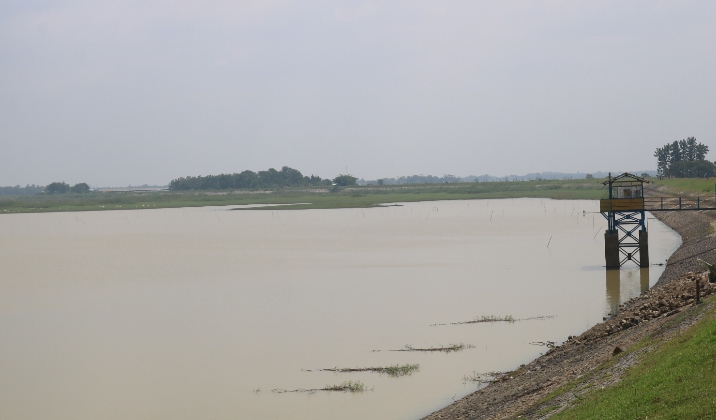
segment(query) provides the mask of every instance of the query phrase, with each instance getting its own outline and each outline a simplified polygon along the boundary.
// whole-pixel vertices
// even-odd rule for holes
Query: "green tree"
[[[53,182],[45,187],[45,192],[49,194],[62,194],[66,193],[70,191],[70,187],[67,183],[63,182]]]
[[[345,186],[356,185],[357,178],[352,176],[349,174],[341,174],[332,180],[338,186]]]
[[[382,179],[378,179],[377,183],[379,184],[377,185],[382,185],[380,186],[384,185],[384,180]]]
[[[78,183],[71,187],[71,192],[74,193],[89,193],[90,191],[90,186],[86,183]]]
[[[708,172],[708,165],[696,162],[703,162],[709,150],[708,146],[697,142],[695,137],[689,137],[685,139],[674,141],[656,149],[654,155],[657,159],[657,172],[659,176],[669,176],[688,177],[684,174],[692,174]],[[679,169],[672,171],[672,167]],[[685,161],[685,165],[680,163]]]
[[[172,180],[169,185],[169,190],[200,190],[223,189],[245,189],[290,187],[295,186],[328,185],[332,184],[330,180],[324,180],[319,177],[314,175],[309,176],[303,176],[301,172],[295,169],[285,166],[279,171],[272,168],[257,173],[247,170],[240,173],[200,176],[195,177],[191,176],[183,177]]]
[[[668,171],[669,176],[673,176],[679,178],[697,178],[712,177],[716,176],[716,165],[710,161],[702,160],[697,161],[682,161],[671,164]]]

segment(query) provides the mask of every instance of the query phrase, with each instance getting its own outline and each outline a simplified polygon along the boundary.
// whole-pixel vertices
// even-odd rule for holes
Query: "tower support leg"
[[[618,232],[616,231],[606,231],[604,235],[605,241],[605,249],[606,269],[620,269],[619,241]]]
[[[641,268],[648,268],[650,264],[649,261],[648,235],[648,232],[644,230],[639,230],[639,252],[640,254],[639,259]]]

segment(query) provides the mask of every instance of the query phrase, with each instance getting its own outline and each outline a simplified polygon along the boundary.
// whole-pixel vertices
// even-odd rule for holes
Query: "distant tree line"
[[[45,187],[44,192],[48,194],[55,194],[76,193],[81,194],[90,192],[90,186],[85,183],[79,183],[72,186],[64,182],[54,182]]]
[[[279,171],[273,168],[263,171],[254,172],[247,169],[240,173],[200,176],[194,177],[190,176],[174,179],[169,184],[169,190],[177,191],[186,190],[213,190],[238,189],[280,188],[285,186],[289,187],[306,186],[330,186],[334,183],[340,186],[352,185],[356,184],[356,178],[349,175],[340,175],[333,180],[325,179],[315,175],[305,176],[298,170],[285,166]]]
[[[40,193],[53,194],[76,193],[90,193],[90,186],[85,183],[79,183],[72,186],[64,182],[54,182],[46,186],[34,185],[26,185],[25,187],[15,186],[0,187],[0,196],[34,195]]]
[[[383,185],[412,184],[426,184],[449,183],[470,182],[477,178],[475,177],[462,178],[452,175],[444,175],[441,177],[430,175],[414,175],[410,176],[401,176],[397,178],[384,178],[376,180],[367,180],[369,181],[362,180],[358,182],[362,185],[370,185],[374,184]]]
[[[678,140],[656,149],[654,155],[657,159],[657,172],[659,176],[675,177],[682,178],[705,177],[712,177],[716,175],[716,165],[709,161],[705,160],[709,150],[708,146],[697,142],[693,136],[686,139]]]
[[[13,186],[0,187],[0,196],[17,195],[33,195],[44,191],[46,187],[38,185],[29,185],[29,184],[24,187],[19,186],[21,185]]]

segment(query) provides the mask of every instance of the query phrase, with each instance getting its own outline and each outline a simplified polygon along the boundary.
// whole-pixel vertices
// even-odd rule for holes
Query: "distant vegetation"
[[[347,186],[356,185],[357,178],[350,175],[345,174],[341,174],[332,181],[338,186]]]
[[[386,203],[449,200],[533,197],[561,199],[597,199],[605,197],[606,191],[601,180],[574,179],[558,181],[476,182],[456,184],[425,184],[373,186],[369,187],[355,186],[336,188],[315,188],[296,187],[268,189],[259,194],[249,191],[170,191],[139,192],[135,191],[117,192],[92,192],[88,194],[41,194],[26,196],[0,197],[0,214],[38,212],[118,210],[139,209],[264,204],[285,204],[271,210],[349,208],[360,208],[373,207]]]
[[[24,188],[19,185],[15,186],[0,187],[0,196],[11,196],[15,195],[18,196],[29,195],[33,195],[44,191],[46,187],[32,184],[34,185],[26,185]]]
[[[42,193],[51,194],[63,194],[70,193],[81,194],[90,192],[90,186],[85,183],[79,183],[72,186],[64,182],[54,182],[46,186],[34,185],[27,185],[26,187],[16,186],[0,187],[0,196],[29,196]]]
[[[59,194],[72,193],[81,194],[90,192],[90,188],[88,184],[84,183],[79,183],[72,186],[64,182],[54,182],[45,187],[44,192],[50,194]]]
[[[716,175],[716,165],[704,159],[709,150],[708,146],[697,142],[693,136],[688,138],[676,141],[656,149],[654,155],[657,159],[658,175],[661,176],[683,178],[699,178],[712,177]]]
[[[189,176],[172,180],[169,185],[169,190],[175,191],[190,190],[213,190],[273,188],[307,186],[331,186],[333,181],[313,175],[305,176],[298,170],[285,166],[279,171],[272,168],[265,171],[254,172],[247,170],[240,173],[200,176],[195,177]]]
[[[447,174],[442,176],[424,175],[420,175],[402,176],[394,178],[385,178],[370,180],[360,179],[357,181],[358,185],[393,185],[416,184],[445,184],[473,182],[485,183],[491,182],[527,181],[568,180],[606,178],[609,172],[594,172],[590,174],[580,172],[576,173],[552,172],[540,172],[538,173],[530,173],[523,175],[511,175],[499,177],[486,174],[478,176],[472,175],[461,177]],[[656,171],[645,171],[652,175],[657,175]],[[645,172],[643,171],[630,171],[634,173]]]
[[[713,196],[715,192],[715,185],[716,183],[714,179],[704,178],[664,178],[666,179],[652,181],[655,186],[662,186],[669,194],[680,195],[689,194],[701,196],[707,194]]]

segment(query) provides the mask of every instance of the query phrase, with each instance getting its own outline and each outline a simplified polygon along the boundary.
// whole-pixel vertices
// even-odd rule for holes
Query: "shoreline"
[[[563,386],[584,379],[583,393],[597,386],[609,386],[617,381],[626,368],[636,363],[648,349],[641,349],[627,355],[603,373],[597,369],[613,357],[616,348],[628,351],[631,346],[648,336],[659,336],[667,340],[677,332],[696,321],[697,314],[687,310],[691,305],[687,299],[676,299],[691,290],[694,278],[702,278],[710,293],[716,293],[716,284],[708,284],[703,276],[703,267],[696,261],[696,257],[716,262],[716,211],[697,211],[693,212],[659,212],[651,214],[682,236],[682,244],[669,258],[665,269],[656,284],[647,292],[621,305],[618,314],[557,346],[525,365],[496,379],[488,385],[424,417],[423,420],[466,419],[501,419],[505,418],[546,419],[568,407],[571,402],[578,398],[576,391],[555,396]],[[644,312],[639,309],[648,306],[652,309],[660,309],[655,305],[661,298],[670,304],[655,316],[649,311]],[[687,313],[679,322],[671,322],[677,313]]]

